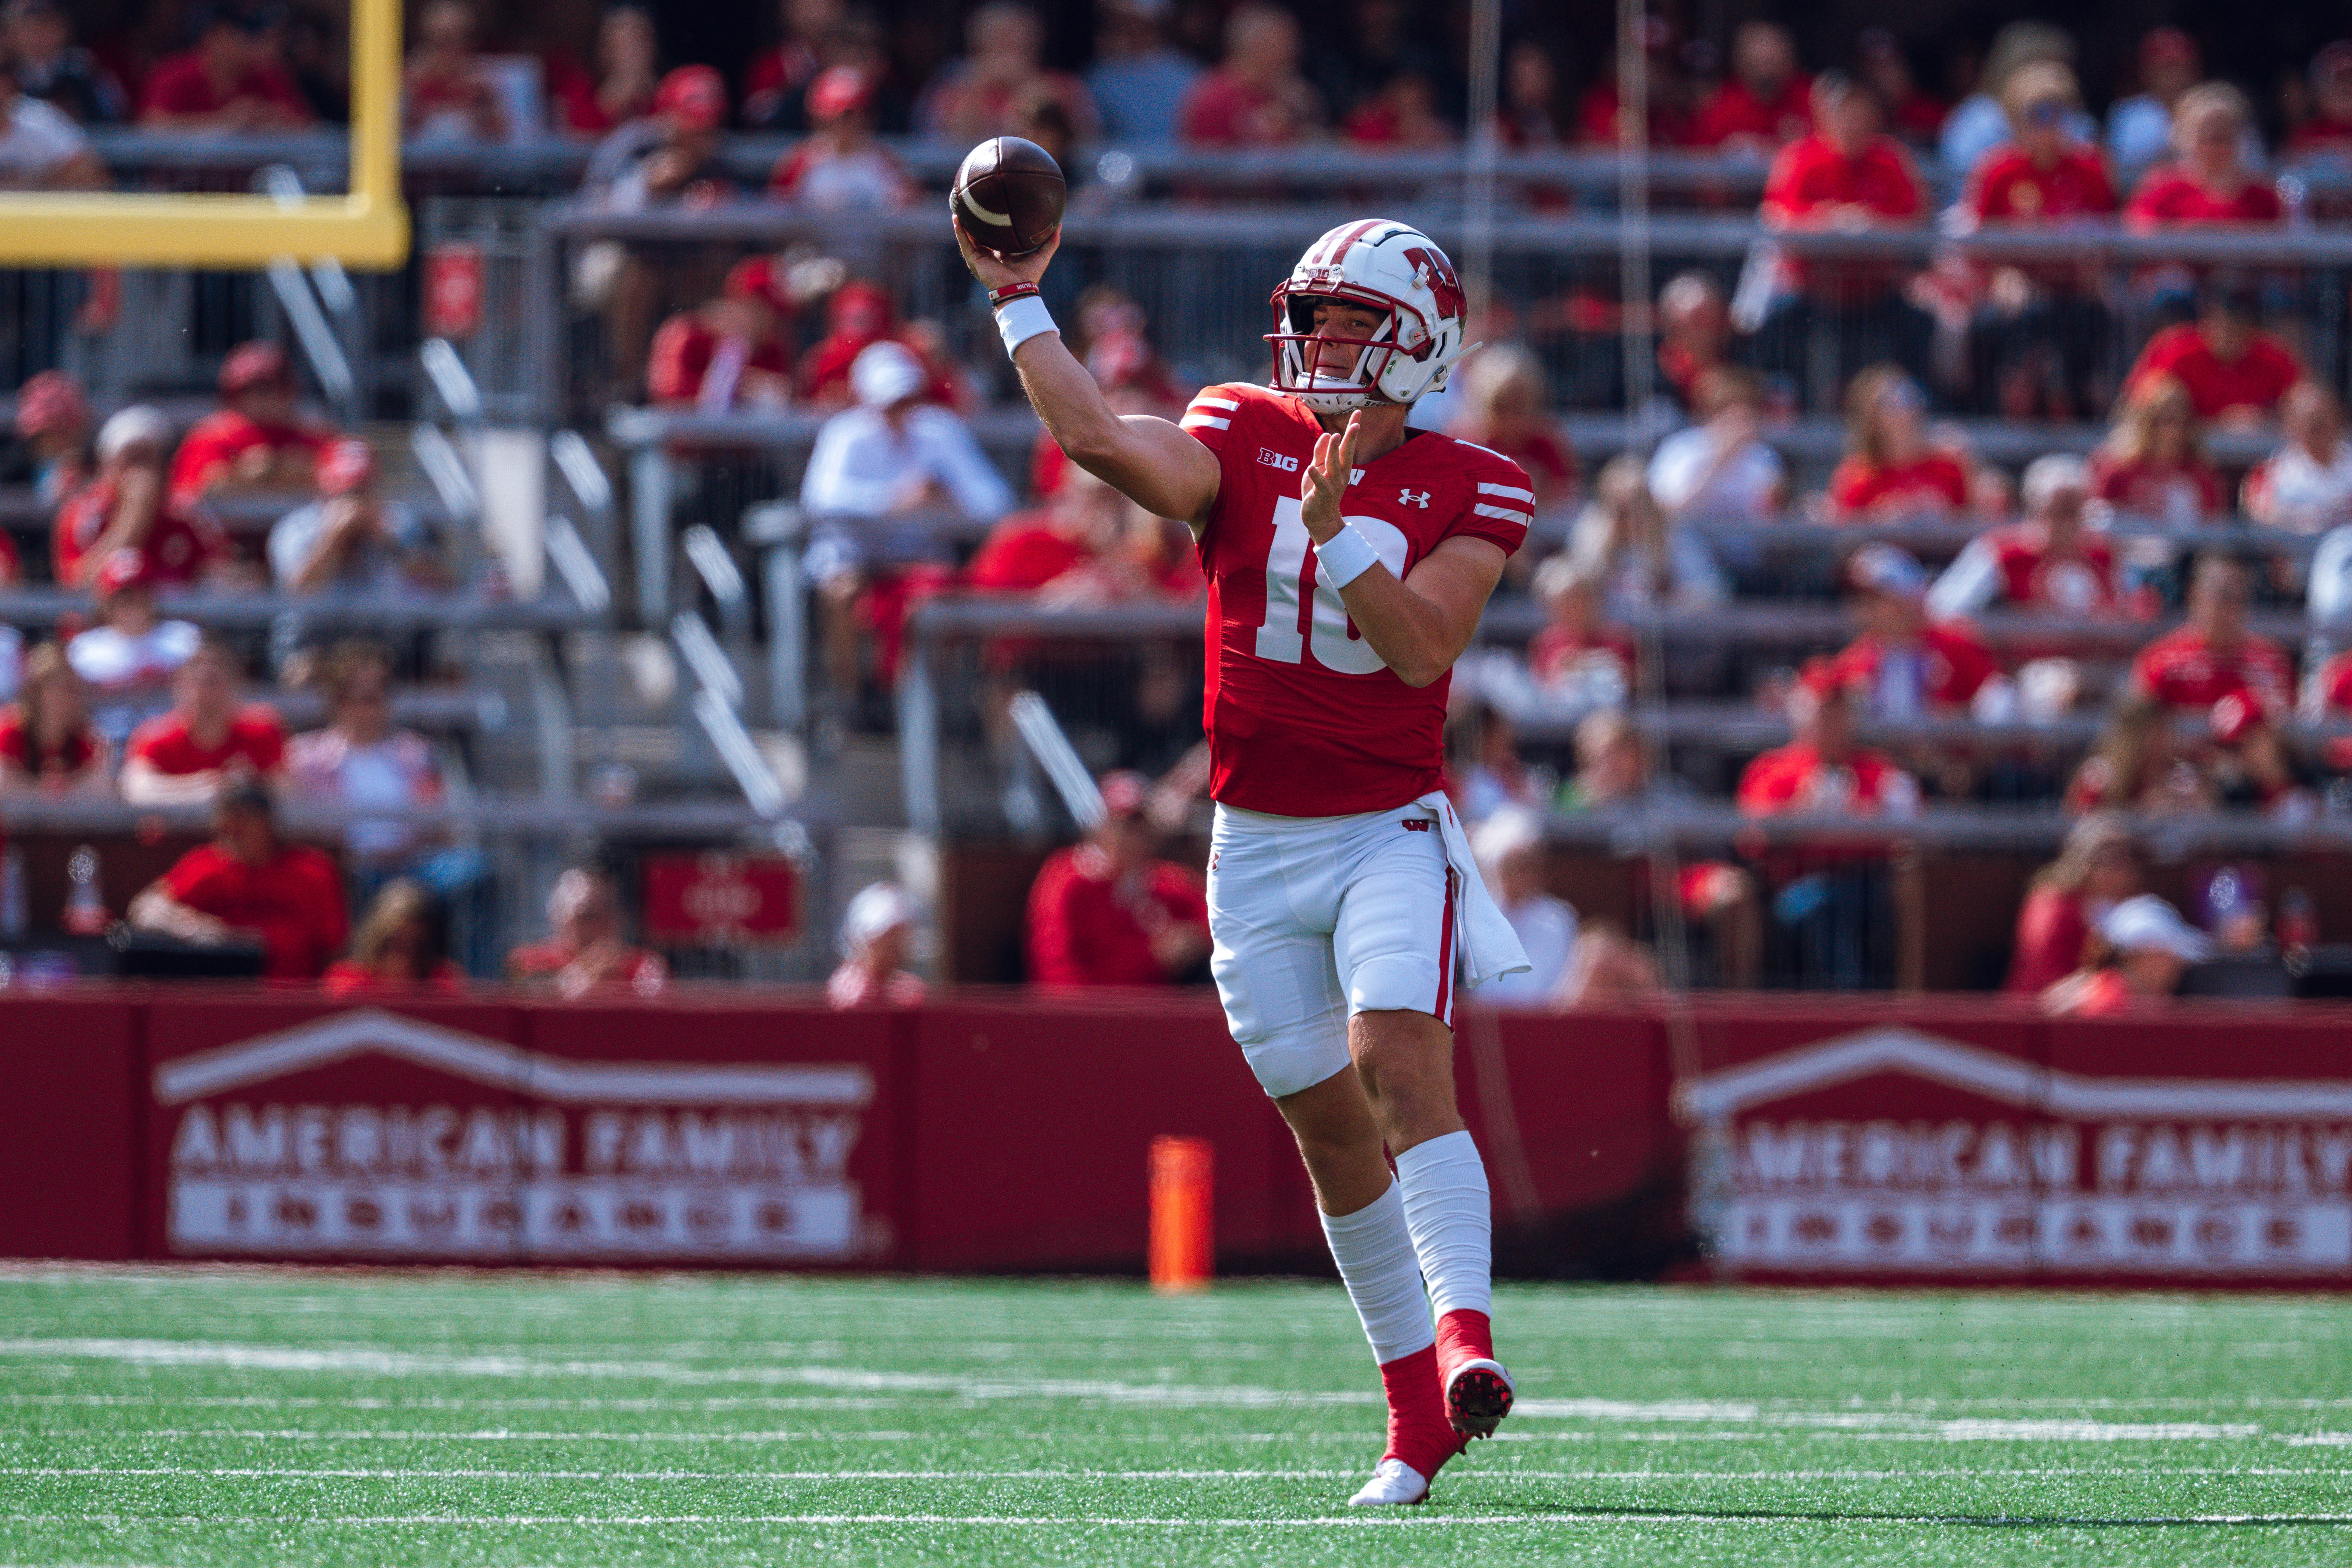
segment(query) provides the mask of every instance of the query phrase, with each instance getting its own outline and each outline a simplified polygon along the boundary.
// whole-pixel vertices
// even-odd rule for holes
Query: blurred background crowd
[[[974,139],[1020,133],[1054,151],[1073,180],[1069,240],[1046,285],[1065,333],[1122,411],[1174,416],[1202,384],[1264,377],[1264,294],[1329,214],[1384,211],[1425,223],[1464,264],[1479,347],[1413,418],[1512,456],[1534,479],[1540,520],[1453,688],[1448,781],[1538,966],[1514,1000],[1570,1006],[1671,984],[2006,987],[2072,1010],[2132,1007],[2185,986],[2283,991],[2321,984],[2352,916],[2322,868],[2352,846],[2352,465],[2342,402],[2352,361],[2352,45],[2329,16],[2052,7],[2046,16],[1654,5],[1614,48],[1611,13],[1362,0],[1316,14],[1248,0],[593,7],[430,0],[410,8],[399,92],[420,255],[387,279],[77,271],[0,276],[13,440],[0,455],[0,815],[19,837],[0,896],[0,941],[28,952],[62,929],[130,951],[236,948],[248,967],[346,986],[489,979],[651,989],[683,973],[820,979],[844,1005],[907,999],[930,980],[1153,984],[1202,979],[1199,572],[1188,536],[1070,465],[1028,417],[939,215],[948,173]],[[0,7],[0,182],[17,188],[331,188],[351,94],[344,13],[331,5],[8,2]],[[801,885],[787,929],[631,942],[660,852],[780,860]]]

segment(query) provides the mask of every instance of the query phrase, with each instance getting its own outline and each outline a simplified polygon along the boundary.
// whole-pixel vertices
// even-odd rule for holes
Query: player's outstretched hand
[[[1360,425],[1360,412],[1350,414],[1344,431],[1336,435],[1327,430],[1318,436],[1316,450],[1301,483],[1302,520],[1310,536],[1318,545],[1330,540],[1342,523],[1341,504],[1354,466]]]
[[[992,291],[1016,282],[1038,283],[1059,246],[1059,229],[1034,252],[1009,259],[976,243],[955,213],[950,197],[951,220],[963,259],[974,277]]]

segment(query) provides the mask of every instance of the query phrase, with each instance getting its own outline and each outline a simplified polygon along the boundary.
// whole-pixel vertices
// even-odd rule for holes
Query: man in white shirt
[[[887,339],[867,346],[852,363],[850,380],[855,404],[829,419],[819,434],[803,478],[800,506],[812,523],[803,571],[824,597],[826,670],[836,692],[855,692],[859,667],[856,603],[866,589],[870,558],[898,563],[934,562],[944,557],[935,525],[941,511],[959,513],[975,524],[992,523],[1012,509],[1013,496],[958,415],[923,400],[929,376],[911,350]]]
[[[21,95],[11,74],[0,70],[0,188],[20,190],[90,189],[105,184],[104,173],[82,132],[64,112],[46,101]]]
[[[175,672],[193,656],[202,637],[198,628],[186,621],[159,619],[153,575],[143,552],[134,548],[113,551],[92,583],[101,623],[76,635],[67,647],[68,663],[92,688],[110,697],[163,696]]]
[[[431,533],[415,510],[399,501],[383,500],[374,491],[375,468],[372,450],[363,441],[345,437],[330,443],[321,453],[315,471],[320,498],[280,518],[269,532],[267,550],[274,579],[281,590],[305,594],[338,588],[363,592],[395,592],[404,588],[428,589],[447,586],[447,576],[433,546]]]
[[[2352,446],[2344,439],[2343,411],[2333,391],[2321,384],[2306,381],[2293,387],[2282,400],[2280,411],[2284,440],[2246,479],[2242,493],[2246,516],[2265,526],[2314,535],[2352,521]]]
[[[1528,807],[1512,805],[1495,810],[1472,834],[1472,848],[1491,893],[1517,936],[1532,967],[1488,981],[1480,990],[1480,999],[1506,1006],[1541,1006],[1552,1001],[1569,970],[1580,931],[1576,910],[1546,890],[1544,879],[1544,836],[1541,816]]]
[[[1723,364],[1703,373],[1696,387],[1699,422],[1664,438],[1653,456],[1648,474],[1651,495],[1671,521],[1777,521],[1786,499],[1787,482],[1781,459],[1760,437],[1761,388],[1753,372]]]

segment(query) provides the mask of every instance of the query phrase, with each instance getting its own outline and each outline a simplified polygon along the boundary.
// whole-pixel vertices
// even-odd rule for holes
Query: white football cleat
[[[1491,1437],[1502,1419],[1511,1411],[1516,1388],[1506,1368],[1492,1359],[1481,1358],[1465,1361],[1454,1367],[1446,1378],[1445,1397],[1448,1417],[1455,1432],[1465,1439]]]
[[[1351,1507],[1407,1506],[1425,1503],[1430,1492],[1430,1480],[1402,1459],[1391,1457],[1381,1459],[1371,1479],[1349,1502]]]

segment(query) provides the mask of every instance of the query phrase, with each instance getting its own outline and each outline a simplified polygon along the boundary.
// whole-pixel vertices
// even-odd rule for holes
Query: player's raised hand
[[[955,211],[950,198],[951,220],[962,258],[974,277],[992,291],[1016,282],[1038,283],[1059,246],[1059,229],[1036,251],[1011,259],[976,243]]]
[[[1302,520],[1310,535],[1319,545],[1332,537],[1342,524],[1341,504],[1354,467],[1361,418],[1360,412],[1350,414],[1345,429],[1338,435],[1326,430],[1318,437],[1315,453],[1301,483]]]

